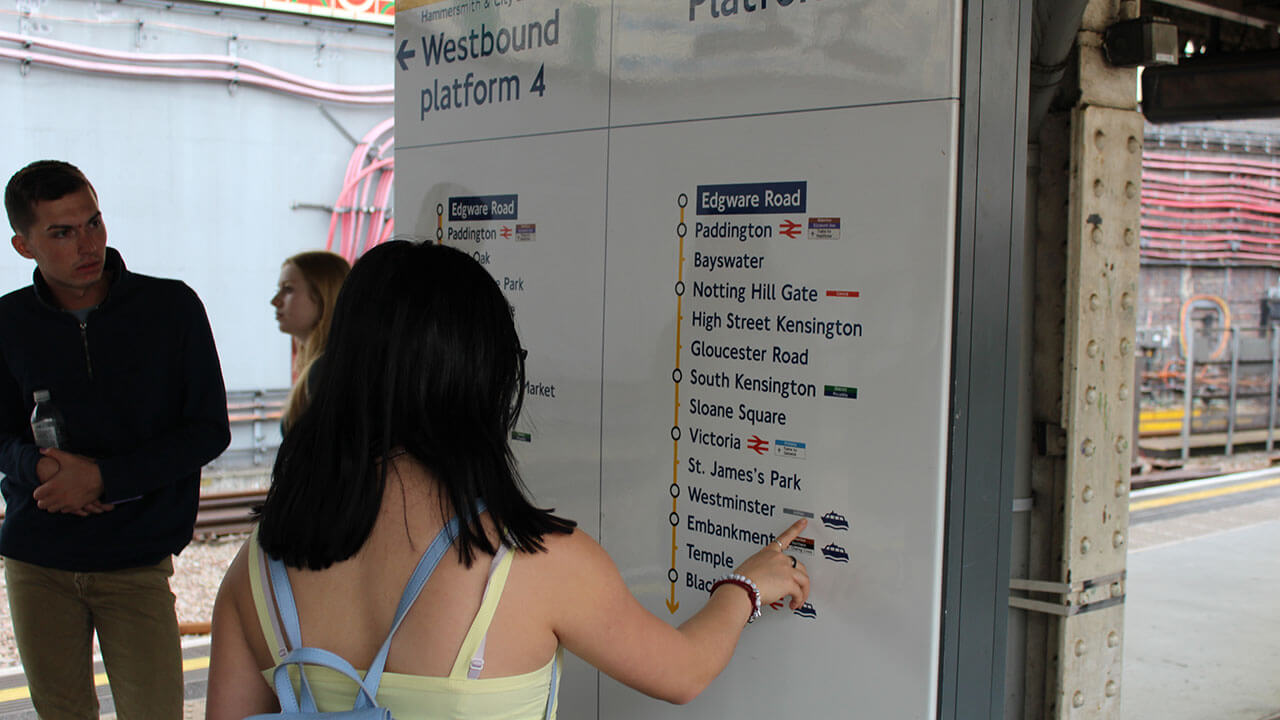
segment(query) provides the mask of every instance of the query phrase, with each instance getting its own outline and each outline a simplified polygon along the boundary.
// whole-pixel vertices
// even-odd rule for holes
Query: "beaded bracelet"
[[[710,589],[710,593],[714,593],[716,589],[722,585],[729,584],[738,586],[748,593],[753,605],[753,609],[747,621],[749,625],[761,616],[761,597],[758,588],[750,578],[737,573],[732,573],[714,582]]]

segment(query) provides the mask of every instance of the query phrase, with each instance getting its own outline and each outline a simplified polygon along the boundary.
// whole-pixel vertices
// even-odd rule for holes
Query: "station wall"
[[[55,68],[0,57],[0,138],[0,173],[5,179],[30,161],[46,158],[66,159],[82,168],[98,190],[111,245],[120,250],[132,271],[183,279],[198,292],[208,309],[229,390],[288,387],[290,380],[290,342],[277,330],[269,300],[274,293],[281,261],[299,250],[324,248],[331,216],[321,209],[293,209],[294,204],[333,205],[354,146],[320,113],[318,100],[253,87],[205,80],[131,78]],[[307,78],[343,85],[391,85],[391,29],[289,17],[206,5],[197,8],[78,0],[21,0],[17,10],[0,10],[7,26],[0,47],[21,50],[15,36],[35,37],[120,52],[233,55]],[[357,138],[391,115],[391,106],[359,107],[325,103],[326,109]],[[33,264],[6,247],[0,254],[0,290],[6,292],[29,283]],[[27,51],[68,56],[37,47]]]

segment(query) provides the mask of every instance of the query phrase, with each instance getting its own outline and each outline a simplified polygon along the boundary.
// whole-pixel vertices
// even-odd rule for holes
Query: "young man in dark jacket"
[[[23,168],[10,179],[4,197],[16,252],[36,262],[32,285],[0,297],[0,484],[7,505],[0,536],[12,621],[35,708],[42,718],[97,718],[98,705],[92,679],[91,642],[95,629],[120,718],[181,718],[183,689],[177,621],[168,579],[173,573],[172,557],[191,541],[202,468],[230,443],[225,392],[214,342],[202,303],[185,283],[130,273],[118,252],[106,247],[106,230],[93,187],[76,167],[60,161],[40,161]],[[30,426],[35,391],[46,391],[65,420],[65,448],[37,449]]]

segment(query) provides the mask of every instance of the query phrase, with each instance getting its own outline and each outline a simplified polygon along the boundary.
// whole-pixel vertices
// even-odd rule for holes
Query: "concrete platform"
[[[1131,524],[1125,620],[1122,716],[1125,720],[1258,720],[1280,718],[1280,486],[1259,488],[1233,494],[1202,490],[1193,501],[1135,512]]]

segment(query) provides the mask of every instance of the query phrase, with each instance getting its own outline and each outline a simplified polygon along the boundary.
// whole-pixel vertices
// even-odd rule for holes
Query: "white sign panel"
[[[809,565],[814,591],[804,608],[771,608],[747,631],[729,668],[689,709],[675,709],[622,687],[579,664],[567,670],[562,718],[760,717],[793,714],[924,719],[935,715],[938,664],[958,118],[956,3],[939,0],[695,0],[663,1],[440,0],[401,8],[397,16],[397,222],[400,232],[465,249],[487,266],[511,299],[529,356],[527,410],[513,441],[536,499],[582,522],[611,552],[632,589],[650,610],[679,624],[701,606],[709,585],[801,516],[810,526],[789,550]]]

